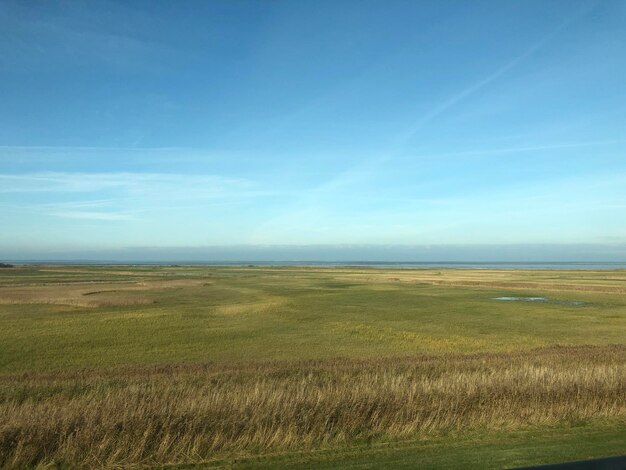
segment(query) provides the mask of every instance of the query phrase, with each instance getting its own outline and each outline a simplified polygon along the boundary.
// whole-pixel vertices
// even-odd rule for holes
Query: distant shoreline
[[[429,262],[377,261],[307,261],[303,260],[289,261],[205,261],[171,260],[148,261],[116,260],[9,260],[4,261],[16,265],[95,265],[108,266],[112,265],[129,266],[229,266],[238,267],[347,267],[370,268],[430,268],[453,269],[492,269],[527,270],[626,270],[626,262],[574,262],[570,261],[556,262],[472,262],[451,261]]]

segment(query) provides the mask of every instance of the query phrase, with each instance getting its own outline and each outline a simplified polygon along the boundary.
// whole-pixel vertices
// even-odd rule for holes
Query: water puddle
[[[580,306],[587,305],[587,302],[578,301],[574,301],[552,300],[545,297],[517,297],[503,296],[499,297],[493,298],[493,300],[502,301],[525,302],[546,303],[562,305],[576,306]]]
[[[547,302],[548,300],[547,298],[543,297],[497,297],[493,299],[495,300],[504,301],[514,301],[535,302]]]

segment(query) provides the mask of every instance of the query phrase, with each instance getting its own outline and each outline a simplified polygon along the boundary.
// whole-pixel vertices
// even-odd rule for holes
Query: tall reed
[[[194,462],[223,456],[342,445],[361,440],[382,440],[459,431],[489,429],[512,429],[537,425],[561,425],[599,419],[626,420],[626,346],[588,347],[554,347],[515,353],[405,357],[361,360],[336,360],[159,366],[0,376],[0,467],[20,468],[51,464],[72,467],[109,467]]]

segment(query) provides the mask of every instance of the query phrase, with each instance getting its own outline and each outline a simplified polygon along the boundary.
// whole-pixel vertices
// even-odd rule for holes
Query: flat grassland
[[[181,468],[222,467],[296,467],[502,468],[626,453],[626,271],[558,271],[272,267],[35,266],[0,269],[0,467],[162,467]],[[545,301],[501,300],[497,297],[544,297]]]

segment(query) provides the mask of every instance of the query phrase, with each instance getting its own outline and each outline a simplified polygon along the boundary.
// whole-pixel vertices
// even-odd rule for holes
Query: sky
[[[85,256],[146,250],[212,249],[203,255],[220,259],[221,254],[258,248],[271,258],[269,247],[335,247],[325,252],[341,258],[341,247],[370,247],[358,257],[382,257],[390,247],[435,247],[438,258],[489,257],[491,246],[537,247],[534,257],[626,259],[626,0],[457,1],[316,1],[52,2],[4,0],[0,2],[0,257],[7,259]]]

